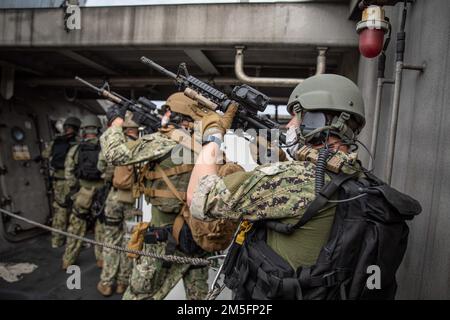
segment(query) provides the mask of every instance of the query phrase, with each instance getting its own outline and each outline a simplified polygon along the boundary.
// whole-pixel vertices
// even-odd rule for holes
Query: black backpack
[[[87,142],[83,142],[79,144],[78,155],[78,164],[76,170],[76,178],[84,180],[100,180],[102,173],[97,169],[97,165],[99,154],[101,149],[99,143],[95,144]]]
[[[232,290],[236,299],[330,299],[334,300],[357,299],[394,299],[397,287],[396,272],[406,251],[409,228],[405,222],[421,212],[420,204],[410,197],[392,188],[372,175],[357,179],[351,176],[340,174],[328,184],[310,205],[298,223],[293,225],[261,221],[253,225],[253,230],[248,235],[242,246],[234,242],[224,264],[225,284]],[[304,224],[322,208],[335,192],[339,192],[339,199],[355,199],[340,203],[337,207],[334,221],[328,242],[322,249],[314,266],[300,268],[295,270],[281,257],[266,244],[266,232],[268,227],[282,233],[291,233]],[[369,266],[378,266],[380,271],[381,288],[368,289],[367,280],[373,274]]]
[[[58,136],[60,137],[55,138],[52,149],[51,157],[51,161],[50,163],[51,167],[57,170],[61,170],[65,168],[65,159],[68,152],[75,140],[75,138],[74,137],[62,136]]]

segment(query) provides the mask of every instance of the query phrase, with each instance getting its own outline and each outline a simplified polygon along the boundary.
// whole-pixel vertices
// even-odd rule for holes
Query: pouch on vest
[[[116,166],[114,170],[113,181],[113,185],[116,189],[123,190],[131,190],[134,182],[134,173],[133,166]]]
[[[131,250],[141,251],[143,247],[144,241],[144,236],[146,232],[146,231],[150,224],[147,222],[140,222],[136,225],[135,225],[132,231],[130,239],[127,245],[127,248]],[[128,258],[135,258],[139,257],[139,255],[132,253],[127,253]]]
[[[190,238],[200,247],[207,252],[213,252],[225,250],[230,244],[239,222],[232,221],[227,219],[216,219],[209,221],[200,220],[192,216],[186,205],[174,223],[174,237],[180,245],[184,241],[187,248]]]
[[[135,199],[133,197],[132,191],[130,190],[124,190],[118,189],[117,192],[117,200],[120,202],[124,203],[131,204],[135,203]]]
[[[208,221],[200,220],[192,216],[187,205],[182,210],[180,214],[176,219],[174,223],[173,232],[174,238],[180,243],[183,239],[192,237],[196,244],[204,250],[208,252],[213,252],[225,250],[230,244],[239,223],[228,219],[216,219]],[[222,177],[239,171],[245,171],[242,167],[233,163],[227,163],[219,168],[218,175]],[[183,227],[187,224],[189,228]]]
[[[89,208],[90,210],[93,200],[93,199],[96,189],[95,187],[88,188],[86,187],[81,187],[77,194],[76,193],[76,198],[74,204],[76,207],[88,210]]]

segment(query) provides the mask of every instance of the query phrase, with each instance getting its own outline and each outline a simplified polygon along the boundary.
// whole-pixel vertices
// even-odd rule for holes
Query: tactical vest
[[[172,254],[176,245],[180,251],[188,254],[201,254],[205,251],[212,252],[223,250],[229,246],[237,226],[235,222],[224,219],[219,219],[212,221],[204,221],[198,220],[192,217],[186,203],[186,192],[194,164],[188,164],[176,165],[171,161],[170,154],[157,164],[156,162],[146,164],[141,171],[137,182],[133,187],[133,196],[138,197],[142,194],[146,195],[151,203],[164,213],[178,213],[171,226],[169,226],[165,233],[164,241],[168,240],[166,254]],[[161,132],[170,138],[180,142],[178,146],[183,147],[183,152],[199,152],[201,146],[197,146],[186,143],[180,140],[179,132],[173,131]],[[224,175],[232,173],[236,171],[236,167],[222,167],[219,173]],[[152,230],[150,238],[155,238],[156,230]]]
[[[410,220],[422,211],[420,205],[417,201],[382,182],[371,174],[359,178],[341,173],[329,182],[306,210],[304,214],[296,224],[283,224],[272,221],[262,221],[252,224],[247,221],[243,222],[224,263],[225,284],[233,291],[236,299],[394,299],[397,287],[395,275],[406,249],[409,229],[404,220]],[[316,263],[310,266],[300,266],[296,271],[266,243],[267,230],[270,229],[287,235],[302,231],[299,227],[304,225],[328,204],[328,200],[337,193],[340,200],[351,200],[338,203],[331,233],[326,245],[322,247]],[[381,289],[367,288],[367,280],[373,271],[369,271],[371,266],[378,266],[381,271]]]
[[[65,166],[65,162],[66,156],[69,150],[75,141],[75,137],[60,136],[56,138],[55,139],[52,147],[51,160],[50,164],[53,169],[59,170],[63,170]]]
[[[90,181],[101,180],[102,173],[98,170],[97,166],[99,155],[101,148],[99,143],[81,142],[78,148],[78,161],[75,173],[75,176],[79,179],[86,180]]]
[[[160,211],[164,213],[180,213],[186,199],[186,192],[189,182],[191,172],[194,166],[193,164],[184,164],[178,165],[173,162],[171,158],[170,152],[164,157],[154,162],[148,163],[140,170],[138,179],[133,186],[133,197],[137,198],[144,193],[148,201]],[[179,148],[181,158],[185,152],[192,153],[196,148],[182,142],[180,136],[174,128],[160,129],[160,133],[179,143],[175,148]],[[169,190],[167,184],[164,180],[161,171],[163,171],[174,187],[173,190]],[[175,189],[179,197],[174,193]]]
[[[142,194],[144,194],[150,203],[164,213],[179,213],[183,205],[183,201],[186,201],[186,192],[190,177],[193,165],[174,165],[169,157],[158,164],[154,163],[148,163],[141,169],[137,181],[133,186],[133,197],[137,198]],[[163,178],[161,171],[164,171],[180,198],[177,197],[173,191],[169,189]],[[156,165],[160,169],[156,172],[155,170]]]
[[[144,193],[150,196],[159,197],[167,200],[172,199],[176,199],[183,205],[179,214],[178,214],[173,223],[167,230],[170,235],[164,237],[164,241],[168,240],[168,246],[173,247],[172,251],[166,251],[166,254],[173,254],[173,250],[177,245],[179,250],[187,254],[200,254],[204,252],[215,252],[225,250],[231,242],[234,234],[238,225],[236,222],[226,219],[217,219],[210,221],[199,220],[191,216],[186,201],[186,192],[179,191],[168,177],[177,174],[186,170],[190,175],[193,165],[183,165],[164,170],[156,163],[154,172],[144,171],[147,178],[151,181],[157,179],[162,179],[167,189],[158,189],[144,188]],[[237,171],[236,166],[243,170],[240,166],[232,164],[232,168],[226,166],[222,166],[218,174],[221,176],[232,173]]]

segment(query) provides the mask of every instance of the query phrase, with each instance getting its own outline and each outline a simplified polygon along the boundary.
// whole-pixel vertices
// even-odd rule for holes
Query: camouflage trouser
[[[67,192],[66,181],[63,179],[54,179],[53,182],[53,190],[54,198],[53,205],[53,210],[52,227],[59,230],[66,231],[68,222],[68,217],[69,215],[68,210],[65,206],[65,199]],[[51,242],[53,247],[59,247],[63,245],[65,241],[65,236],[61,235],[57,233],[52,233],[52,237]]]
[[[105,227],[104,223],[97,219],[95,223],[94,232],[95,236],[95,240],[103,243],[105,239]],[[104,248],[96,245],[94,249],[96,260],[104,260],[103,253]]]
[[[183,281],[187,300],[201,300],[206,297],[208,290],[208,286],[207,282],[208,276],[208,267],[194,268],[190,265],[184,264],[173,264],[168,268],[163,267],[163,260],[146,257],[140,257],[135,260],[129,286],[123,297],[124,300],[141,300],[148,299],[161,300],[165,298],[182,278]],[[144,251],[160,254],[165,254],[166,243],[159,243],[157,244],[144,244]],[[176,250],[175,255],[184,256],[186,255]]]
[[[74,203],[72,211],[70,216],[68,229],[66,230],[70,233],[80,236],[85,236],[87,229],[87,221],[86,219],[91,213],[90,209],[87,209],[77,206],[75,201]],[[65,251],[63,257],[63,263],[70,265],[75,263],[80,253],[82,246],[82,241],[69,237],[67,238]],[[95,224],[95,240],[99,242],[103,242],[104,232],[104,228],[103,223],[101,223],[99,219],[96,219]],[[96,245],[95,250],[95,255],[97,260],[102,260],[102,248]]]
[[[111,245],[126,247],[125,230],[124,222],[126,211],[132,209],[133,205],[117,201],[118,192],[113,189],[109,193],[106,202],[104,232],[105,230],[104,242]],[[103,284],[110,286],[116,282],[122,284],[128,285],[130,275],[132,267],[132,260],[127,257],[126,253],[111,249],[105,248],[103,250],[103,266],[100,278]]]

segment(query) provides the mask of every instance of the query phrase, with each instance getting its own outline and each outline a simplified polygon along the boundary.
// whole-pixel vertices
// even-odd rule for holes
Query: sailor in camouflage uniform
[[[201,219],[225,218],[253,222],[270,219],[274,219],[285,224],[298,222],[308,205],[315,197],[316,164],[303,159],[262,165],[250,172],[238,172],[223,178],[217,175],[216,157],[220,154],[219,147],[226,129],[230,127],[231,121],[215,114],[203,118],[203,139],[210,142],[203,147],[191,176],[187,197],[192,216]],[[344,141],[354,140],[364,125],[365,121],[362,96],[357,86],[345,77],[325,74],[311,77],[295,88],[289,99],[288,109],[294,116],[288,125],[287,142],[291,155],[297,159],[300,141],[314,149],[321,149],[325,145],[336,152],[335,156],[342,160],[344,170],[354,172],[356,155],[350,155],[348,146]],[[302,266],[310,266],[315,263],[321,249],[328,239],[334,218],[335,206],[326,208],[289,236],[267,228],[266,244],[295,270]],[[247,230],[241,229],[243,237],[236,241],[243,241]]]
[[[122,166],[120,167],[112,167],[112,176],[111,174],[112,187],[106,200],[104,228],[104,242],[108,244],[125,247],[126,243],[125,235],[126,231],[126,226],[125,221],[130,214],[134,206],[135,201],[131,192],[132,183],[134,182],[134,170],[133,166]],[[98,291],[105,296],[110,296],[113,292],[113,285],[116,284],[116,294],[123,294],[127,288],[132,268],[132,260],[127,257],[126,253],[104,247],[103,252],[103,266],[100,278],[101,279],[97,286]],[[123,125],[124,133],[128,141],[133,141],[137,140],[139,135],[138,126],[135,122],[130,119],[126,119]]]
[[[82,139],[80,143],[70,149],[66,158],[65,167],[65,175],[73,202],[72,210],[69,222],[68,232],[81,236],[86,234],[88,224],[88,220],[92,218],[91,208],[96,191],[104,185],[104,181],[102,178],[102,173],[98,168],[106,165],[99,165],[99,158],[100,148],[98,135],[102,126],[98,117],[93,115],[88,115],[82,121],[81,127],[82,131]],[[68,238],[64,255],[63,256],[63,270],[76,262],[82,247],[82,242],[73,238]],[[100,242],[103,242],[103,225],[97,218],[95,224],[95,239]],[[98,267],[102,266],[102,261],[101,248],[96,245],[95,252]]]
[[[49,160],[53,192],[53,208],[52,227],[59,230],[66,231],[70,212],[68,212],[68,203],[66,202],[66,198],[68,191],[64,173],[64,165],[67,154],[70,148],[74,145],[78,143],[78,133],[81,122],[77,117],[70,117],[65,120],[63,126],[64,134],[55,138],[43,152],[42,157]],[[63,235],[56,233],[52,233],[51,243],[53,248],[61,247],[65,243],[65,238]]]
[[[169,237],[171,227],[184,206],[187,186],[193,165],[193,153],[198,152],[201,146],[193,141],[187,128],[181,126],[177,129],[170,125],[166,126],[168,118],[175,124],[188,124],[200,119],[207,112],[199,109],[197,103],[180,93],[175,93],[168,98],[166,105],[169,109],[162,121],[164,126],[157,132],[143,137],[131,143],[127,143],[121,127],[126,109],[108,110],[107,117],[112,125],[101,137],[102,149],[107,160],[114,165],[120,165],[145,163],[134,189],[135,197],[142,193],[152,205],[152,213],[151,228],[165,233]],[[179,280],[183,278],[187,299],[202,299],[206,296],[208,289],[207,283],[208,271],[206,267],[195,268],[186,264],[168,264],[160,260],[147,257],[140,257],[135,259],[129,287],[122,298],[135,300],[142,299],[164,299]],[[169,240],[157,241],[152,241],[143,244],[143,251],[160,254],[172,254],[182,256],[201,256],[205,253],[186,254],[171,245],[169,250]],[[171,187],[165,182],[164,177],[169,180]]]

